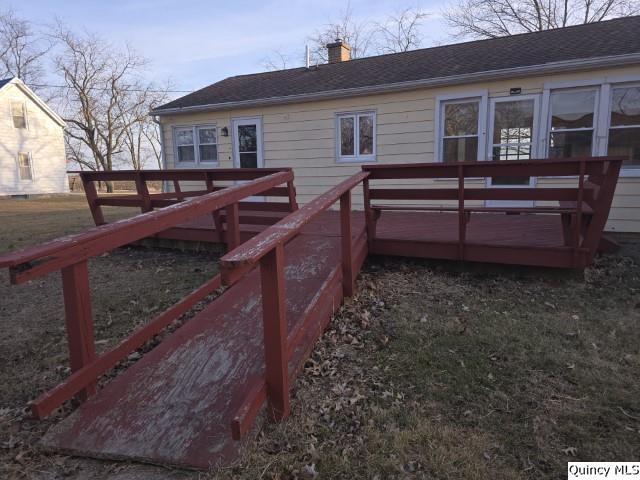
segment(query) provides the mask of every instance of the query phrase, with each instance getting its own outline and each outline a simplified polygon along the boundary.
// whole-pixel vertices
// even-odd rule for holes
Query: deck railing
[[[369,176],[369,172],[359,172],[302,207],[279,222],[265,230],[222,258],[220,264],[223,284],[231,286],[259,264],[261,277],[265,359],[265,377],[255,380],[245,401],[232,422],[232,432],[235,439],[240,439],[250,427],[261,405],[268,399],[268,412],[270,419],[278,421],[287,417],[290,411],[289,396],[289,377],[288,364],[293,350],[309,327],[308,322],[301,322],[295,330],[288,334],[287,327],[285,300],[284,245],[298,234],[302,228],[335,203],[340,201],[341,253],[341,271],[344,296],[352,296],[354,289],[355,275],[366,254],[366,232],[354,240],[352,236],[351,191]]]
[[[230,184],[253,180],[277,173],[292,170],[283,168],[258,168],[254,169],[219,168],[215,169],[124,170],[110,171],[84,171],[72,172],[80,176],[90,210],[96,225],[106,224],[102,206],[137,207],[143,213],[182,202],[188,199],[227,189]],[[293,179],[284,185],[272,188],[261,192],[261,196],[287,200],[285,201],[256,201],[249,199],[238,203],[238,208],[229,212],[216,210],[211,213],[216,233],[220,242],[226,242],[229,249],[235,248],[240,242],[240,233],[238,229],[232,230],[236,220],[243,224],[273,224],[278,218],[256,215],[256,212],[281,212],[280,216],[298,209]],[[110,181],[129,181],[135,184],[137,194],[99,194],[96,184]],[[173,190],[154,194],[149,191],[148,182],[160,181],[166,186],[172,185]],[[181,234],[188,240],[195,239],[184,229],[167,232],[169,237],[180,239]],[[204,189],[185,188],[187,182],[197,186],[202,185]]]
[[[373,253],[392,253],[376,247],[376,224],[383,211],[415,211],[458,212],[457,256],[443,254],[443,258],[467,259],[467,254],[471,249],[466,239],[467,225],[473,213],[538,214],[561,214],[565,245],[573,250],[572,266],[583,267],[590,262],[598,246],[609,212],[623,158],[617,157],[589,157],[591,158],[550,159],[519,161],[467,162],[448,164],[365,165],[361,168],[370,174],[363,184],[365,213],[370,249]],[[495,178],[532,177],[572,177],[577,179],[576,187],[551,187],[539,188],[526,186],[470,188],[465,185],[465,180]],[[436,186],[425,188],[386,188],[382,186],[371,187],[370,180],[395,180],[399,179],[449,179],[457,182],[457,188],[440,188]],[[475,260],[511,263],[522,263],[522,248],[510,250],[507,246],[501,246],[494,261],[490,255],[481,255]],[[469,206],[466,201],[523,201],[553,203],[558,205],[508,206]],[[446,202],[457,202],[456,206],[430,205],[394,205],[375,203],[380,200]],[[477,252],[479,246],[473,246]]]
[[[221,276],[217,275],[136,331],[107,353],[96,357],[88,272],[88,260],[111,250],[165,230],[176,225],[226,208],[228,218],[234,218],[232,230],[239,231],[237,217],[238,203],[251,196],[259,195],[293,181],[293,174],[290,170],[274,172],[225,189],[203,194],[191,200],[139,215],[135,217],[96,227],[86,232],[61,238],[0,257],[0,268],[9,267],[11,283],[20,284],[55,271],[61,270],[65,312],[65,318],[72,374],[61,384],[32,402],[32,413],[39,418],[44,417],[64,402],[77,394],[81,401],[94,393],[98,377],[114,366],[127,355],[144,343],[221,286]]]

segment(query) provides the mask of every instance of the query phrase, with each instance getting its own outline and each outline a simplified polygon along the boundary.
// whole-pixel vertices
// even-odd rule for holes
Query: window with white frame
[[[198,125],[194,126],[174,127],[174,134],[176,147],[175,151],[177,163],[193,163],[197,164],[204,163],[216,163],[218,159],[217,152],[217,130],[215,125]]]
[[[439,160],[448,163],[464,161],[474,161],[478,160],[480,129],[480,112],[481,100],[477,98],[469,98],[443,101],[440,106],[441,123],[439,132],[440,142],[439,148],[440,156]]]
[[[345,162],[352,162],[375,161],[375,147],[376,125],[374,112],[360,112],[356,113],[349,113],[339,114],[337,118],[337,125],[338,141],[337,152],[338,161]]]
[[[608,138],[608,155],[626,157],[624,167],[640,168],[640,85],[626,86],[613,87],[611,93],[610,111]]]
[[[14,128],[23,129],[27,129],[26,111],[24,102],[20,101],[11,101],[11,112]]]
[[[549,145],[549,157],[554,158],[581,157],[593,155],[595,116],[598,93],[597,89],[572,89],[574,90],[555,91],[550,94],[550,122]]]
[[[20,180],[30,181],[33,180],[33,174],[32,170],[31,157],[29,153],[24,153],[20,152],[22,153],[18,153],[18,171]]]

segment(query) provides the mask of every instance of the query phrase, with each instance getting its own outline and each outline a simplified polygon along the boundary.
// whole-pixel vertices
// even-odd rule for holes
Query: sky
[[[302,60],[308,37],[345,11],[347,0],[302,1],[262,0],[233,1],[201,0],[66,0],[36,0],[4,1],[0,3],[4,8],[11,7],[19,15],[44,28],[52,23],[56,17],[75,29],[95,32],[116,46],[128,44],[151,61],[147,73],[148,79],[160,82],[170,79],[175,90],[194,90],[230,76],[263,71],[265,60],[278,51]],[[406,6],[418,6],[431,14],[422,25],[424,46],[444,43],[449,39],[446,27],[439,13],[444,4],[443,0],[397,1],[365,0],[351,0],[350,5],[356,21],[382,22],[387,16]]]

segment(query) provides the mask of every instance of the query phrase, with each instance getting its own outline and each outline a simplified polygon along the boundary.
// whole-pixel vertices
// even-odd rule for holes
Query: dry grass
[[[293,390],[293,411],[290,420],[278,425],[264,424],[244,457],[234,467],[206,474],[38,454],[32,447],[47,425],[27,420],[20,412],[36,390],[53,385],[66,374],[59,367],[66,364],[61,316],[38,304],[29,306],[24,314],[1,305],[0,315],[3,331],[13,332],[13,337],[3,336],[4,386],[0,398],[0,470],[18,478],[174,478],[292,479],[297,478],[375,478],[530,479],[563,477],[569,460],[632,460],[640,457],[640,405],[638,323],[640,319],[640,266],[627,252],[602,258],[582,276],[555,271],[487,268],[394,259],[370,259],[359,280],[359,294],[342,308],[313,352]],[[124,334],[145,311],[175,300],[192,280],[195,284],[211,273],[214,262],[201,255],[127,249],[100,260],[100,274],[110,273],[97,290],[105,289],[100,308],[107,315],[96,319],[100,338],[112,339]],[[3,299],[10,295],[23,305],[34,292],[48,301],[59,297],[49,279],[42,285],[31,285],[23,292],[1,285]],[[126,291],[108,290],[124,267],[129,285],[144,289],[133,305]],[[158,268],[176,272],[167,288],[146,289]]]

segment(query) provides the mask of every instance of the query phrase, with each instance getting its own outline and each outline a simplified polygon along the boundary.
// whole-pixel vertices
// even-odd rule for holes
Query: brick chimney
[[[328,59],[329,63],[337,63],[350,60],[350,48],[347,43],[340,39],[336,39],[334,43],[331,43],[326,45],[328,52]]]

